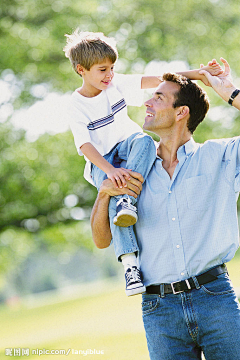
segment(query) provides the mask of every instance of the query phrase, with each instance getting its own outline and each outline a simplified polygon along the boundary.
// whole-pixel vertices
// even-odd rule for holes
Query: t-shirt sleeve
[[[143,103],[144,95],[144,91],[141,87],[142,75],[140,74],[134,74],[130,75],[118,74],[115,73],[114,78],[114,83],[117,88],[122,93],[127,105],[134,106],[141,106]]]
[[[69,125],[73,134],[75,145],[77,149],[78,154],[83,157],[83,154],[80,149],[81,146],[86,143],[89,142],[91,143],[91,138],[88,129],[87,125],[89,121],[85,115],[78,112],[73,109],[71,109],[69,113]]]

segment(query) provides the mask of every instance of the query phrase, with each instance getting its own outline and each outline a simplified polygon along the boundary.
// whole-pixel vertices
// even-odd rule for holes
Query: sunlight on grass
[[[71,349],[69,356],[72,359],[78,359],[85,355],[73,355],[74,350],[85,350],[90,349],[102,350],[105,354],[97,356],[107,360],[131,360],[135,358],[141,360],[148,359],[148,355],[147,348],[141,316],[141,296],[127,298],[124,291],[124,286],[119,291],[119,286],[113,291],[100,295],[32,309],[27,309],[22,306],[15,309],[1,308],[0,312],[2,333],[0,338],[1,350],[0,359],[6,359],[4,352],[6,348],[30,348],[30,356],[21,358],[36,359],[36,355],[31,355],[31,349]],[[41,360],[50,359],[62,360],[67,356],[59,355],[41,355]],[[87,355],[87,359],[96,358],[97,355]]]
[[[68,358],[75,360],[83,358],[92,359],[100,358],[106,360],[149,360],[141,313],[141,296],[126,297],[123,284],[116,283],[107,286],[103,293],[62,302],[56,297],[56,303],[30,308],[22,303],[16,304],[15,307],[0,306],[1,329],[0,334],[0,360],[9,358],[5,355],[5,348],[19,349],[26,348],[30,349],[29,356],[16,356],[18,358],[34,360],[38,357],[42,360],[61,360],[66,359],[66,355],[31,355],[33,349],[58,350],[63,349],[70,352]],[[240,252],[228,265],[229,273],[235,287],[240,290]],[[97,355],[86,354],[86,350],[104,352]],[[81,351],[85,351],[85,355]]]

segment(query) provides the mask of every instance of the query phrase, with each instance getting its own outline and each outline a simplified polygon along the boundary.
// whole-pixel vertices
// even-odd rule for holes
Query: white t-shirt
[[[143,91],[141,88],[141,83],[142,75],[125,75],[115,74],[111,84],[107,90],[103,90],[99,95],[90,98],[82,96],[77,90],[71,96],[69,112],[70,126],[73,134],[76,147],[79,155],[83,155],[80,148],[83,144],[89,142],[98,150],[101,155],[105,155],[118,143],[126,139],[134,133],[143,131],[141,127],[130,119],[127,113],[127,105],[137,106],[141,106],[143,102]],[[90,163],[86,157],[87,162],[84,173],[85,178],[92,183],[90,175]]]

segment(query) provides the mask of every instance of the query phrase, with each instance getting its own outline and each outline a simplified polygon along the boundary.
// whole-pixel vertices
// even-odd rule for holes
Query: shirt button
[[[175,221],[175,218],[173,216],[172,221]]]
[[[181,272],[182,277],[184,274],[184,272]]]
[[[173,193],[171,192],[173,191],[169,191],[169,194]]]
[[[180,245],[175,246],[178,248],[180,248]]]

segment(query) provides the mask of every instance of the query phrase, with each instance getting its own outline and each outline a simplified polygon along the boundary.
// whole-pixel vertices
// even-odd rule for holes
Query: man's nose
[[[150,98],[149,100],[148,100],[143,104],[147,107],[152,107],[151,100]]]

